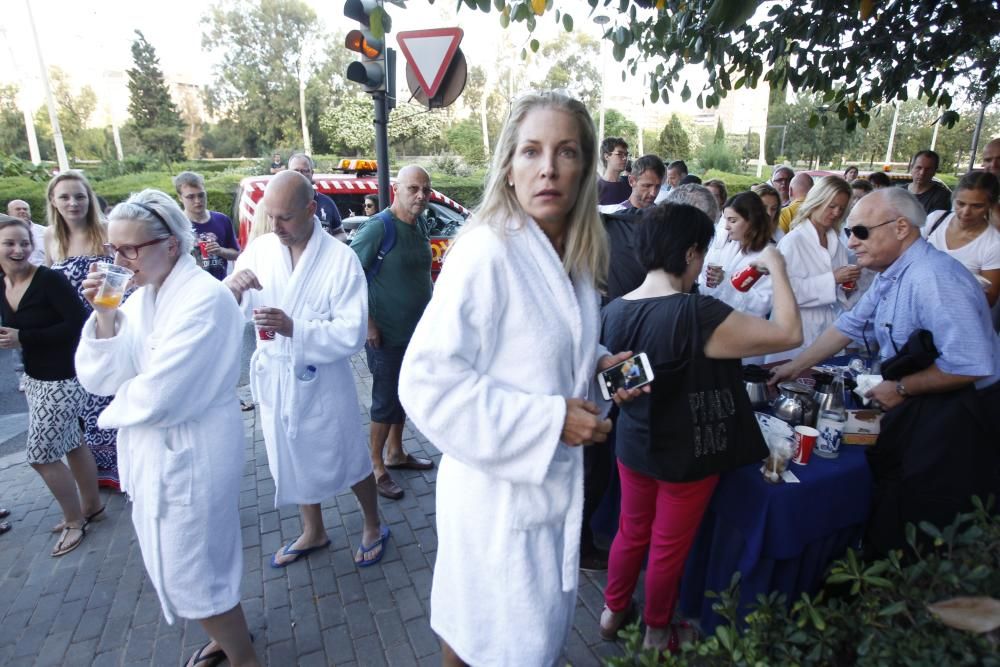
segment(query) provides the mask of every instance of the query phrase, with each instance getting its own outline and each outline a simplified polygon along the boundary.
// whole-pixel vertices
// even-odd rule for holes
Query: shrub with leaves
[[[735,574],[728,589],[718,594],[713,609],[724,619],[713,635],[694,643],[686,643],[679,655],[656,656],[654,650],[641,651],[641,632],[636,624],[622,631],[625,644],[625,656],[608,659],[607,664],[615,667],[665,665],[746,665],[750,666],[803,665],[901,665],[936,667],[947,665],[999,666],[1000,629],[1000,517],[994,511],[992,498],[985,505],[975,497],[973,512],[957,516],[951,525],[941,529],[925,522],[907,527],[908,550],[891,552],[887,558],[866,563],[852,551],[831,566],[823,590],[815,596],[804,594],[790,605],[778,592],[759,596],[749,615],[739,613],[739,574]]]

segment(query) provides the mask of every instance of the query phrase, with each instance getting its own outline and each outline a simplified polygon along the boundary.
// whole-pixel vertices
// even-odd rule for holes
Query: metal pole
[[[890,165],[892,160],[892,156],[895,136],[898,118],[899,105],[895,103],[893,117],[885,160],[885,164]]]
[[[975,162],[978,149],[978,145],[984,119],[985,112],[987,107],[987,103],[983,102],[975,127],[971,145],[969,165],[969,171],[972,171],[975,167]]]
[[[379,203],[380,209],[385,209],[391,204],[389,195],[390,183],[387,127],[388,123],[387,103],[385,91],[376,91],[372,93],[375,110],[375,118],[374,122],[375,128],[377,172]]]
[[[57,111],[49,82],[48,72],[41,49],[29,0],[25,0],[24,4],[27,11],[29,22],[34,40],[38,60],[41,73],[41,78],[46,98],[57,156],[57,160],[60,171],[65,171],[69,169],[69,164],[58,119]]]
[[[30,160],[37,166],[41,161],[36,133],[25,86],[26,78],[19,66],[11,43],[4,28],[0,26],[0,36],[7,44],[10,59],[15,72],[22,72],[18,79],[19,80],[18,103],[21,108],[24,121],[29,150]]]

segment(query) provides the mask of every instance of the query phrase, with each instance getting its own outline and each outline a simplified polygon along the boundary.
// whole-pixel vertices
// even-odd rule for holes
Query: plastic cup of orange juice
[[[94,305],[110,308],[117,308],[120,304],[126,287],[133,275],[132,271],[124,267],[105,262],[98,262],[97,271],[105,277],[94,299]]]

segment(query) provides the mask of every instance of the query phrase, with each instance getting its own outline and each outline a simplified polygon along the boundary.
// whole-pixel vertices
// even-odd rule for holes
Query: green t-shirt
[[[407,345],[432,293],[431,269],[432,257],[427,220],[420,215],[413,225],[402,222],[390,213],[397,232],[395,244],[385,257],[377,276],[369,282],[369,312],[379,328],[383,346],[402,347]],[[384,226],[380,217],[373,217],[356,232],[350,246],[358,256],[363,267],[367,271],[375,260],[384,237]]]

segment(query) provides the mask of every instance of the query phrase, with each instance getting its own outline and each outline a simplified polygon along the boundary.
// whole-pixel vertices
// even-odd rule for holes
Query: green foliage
[[[458,122],[447,129],[445,133],[446,143],[448,150],[461,156],[468,164],[475,165],[485,164],[486,160],[480,124],[475,120],[471,118]]]
[[[485,185],[484,175],[480,174],[464,177],[453,177],[434,174],[432,178],[432,187],[458,202],[467,208],[472,208],[480,202]]]
[[[97,104],[96,92],[87,85],[74,92],[66,72],[53,66],[50,70],[50,83],[56,106],[57,117],[67,155],[71,159],[105,159],[114,155],[110,134],[105,128],[90,128],[90,121]],[[42,106],[35,114],[34,121],[42,159],[55,159],[52,127],[47,108]]]
[[[672,114],[670,119],[661,132],[655,145],[658,154],[666,159],[673,160],[688,160],[691,156],[690,140],[677,115]]]
[[[991,100],[1000,92],[1000,51],[997,47],[1000,25],[995,0],[958,0],[930,3],[923,0],[899,0],[891,3],[874,0],[795,0],[779,3],[761,3],[756,0],[659,0],[655,4],[650,0],[590,0],[578,11],[610,15],[613,21],[605,26],[604,39],[610,42],[613,57],[636,75],[641,62],[656,62],[648,81],[651,101],[666,100],[678,90],[685,101],[693,94],[682,69],[689,64],[703,64],[708,79],[694,97],[699,106],[717,107],[731,90],[756,86],[762,79],[778,90],[791,85],[797,90],[823,95],[833,112],[849,129],[869,123],[869,113],[881,104],[908,98],[907,85],[913,81],[926,104],[948,110],[955,98],[968,94],[976,100]],[[539,20],[526,0],[496,0],[492,3],[464,0],[465,6],[485,12],[498,11],[502,27],[521,21],[531,33]],[[544,10],[558,22],[560,11]]]
[[[180,159],[183,155],[183,133],[184,125],[166,84],[155,49],[146,40],[142,32],[135,30],[136,38],[132,43],[131,49],[134,66],[128,70],[129,112],[143,152],[159,156],[165,161]]]
[[[804,594],[789,605],[781,594],[760,595],[750,613],[743,617],[739,610],[739,573],[735,574],[728,589],[720,593],[713,609],[725,619],[712,636],[684,645],[679,656],[662,656],[660,664],[675,666],[833,665],[939,667],[943,665],[1000,666],[994,637],[951,628],[932,614],[926,605],[960,596],[982,596],[1000,598],[1000,519],[993,509],[974,498],[975,512],[959,516],[943,530],[922,522],[919,529],[908,525],[908,557],[899,550],[871,563],[864,562],[852,551],[831,566],[824,590],[814,597]],[[625,656],[608,660],[608,666],[654,665],[656,656],[641,651],[636,625],[625,630],[627,642]]]
[[[569,34],[561,33],[557,39],[546,44],[539,52],[539,68],[546,73],[544,78],[534,82],[534,88],[548,90],[558,89],[566,91],[584,104],[594,115],[599,108],[601,73],[595,63],[600,63],[600,48],[597,40],[583,33]]]
[[[430,169],[431,173],[438,174],[443,174],[447,176],[457,176],[462,177],[469,176],[472,172],[472,168],[461,160],[463,159],[450,155],[441,155],[433,158],[431,162]]]
[[[608,108],[605,112],[605,137],[623,137],[632,150],[636,150],[638,146],[638,126],[621,112],[616,109]]]
[[[722,121],[720,117],[717,122],[714,136],[713,143],[725,143],[726,139],[726,135]]]
[[[42,165],[34,165],[29,161],[23,160],[13,155],[6,157],[0,156],[0,176],[5,178],[20,177],[26,177],[38,182],[47,182],[50,177],[47,169]]]
[[[327,109],[320,118],[319,125],[330,145],[336,151],[353,155],[373,155],[375,150],[374,109],[370,96],[359,93],[342,99],[340,103]],[[420,152],[438,142],[442,134],[443,124],[442,111],[429,112],[416,104],[401,104],[389,114],[388,138],[391,146],[395,151],[408,144],[411,150]]]
[[[14,85],[0,85],[0,155],[14,155],[20,153],[24,156],[28,157],[28,148],[26,131],[23,116],[18,105],[18,88]]]
[[[717,169],[709,168],[699,175],[703,181],[714,179],[722,180],[726,185],[727,191],[730,196],[749,190],[753,185],[767,181],[768,175],[765,173],[759,178],[755,176],[722,171]]]

